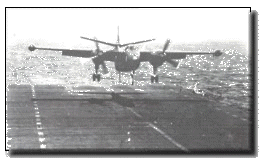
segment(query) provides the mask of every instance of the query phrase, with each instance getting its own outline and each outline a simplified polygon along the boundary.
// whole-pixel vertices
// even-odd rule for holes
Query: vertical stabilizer
[[[119,31],[119,25],[117,28],[117,44],[120,44]]]

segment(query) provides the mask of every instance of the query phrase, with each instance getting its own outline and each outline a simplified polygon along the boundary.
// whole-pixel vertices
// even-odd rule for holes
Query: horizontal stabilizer
[[[154,41],[155,39],[144,40],[142,41],[127,43],[125,44],[121,44],[117,43],[119,44],[104,42],[106,41],[102,41],[95,39],[84,37],[81,36],[80,38],[96,42],[111,46],[116,47],[117,46],[122,47],[134,44],[144,43],[145,42]]]

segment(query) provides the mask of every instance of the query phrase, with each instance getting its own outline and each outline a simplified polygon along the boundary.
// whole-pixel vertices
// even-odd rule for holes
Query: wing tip
[[[30,51],[34,51],[36,48],[32,43],[28,48]]]

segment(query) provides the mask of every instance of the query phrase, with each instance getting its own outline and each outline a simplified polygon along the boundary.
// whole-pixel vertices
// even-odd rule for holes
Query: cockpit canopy
[[[136,46],[127,46],[125,49],[125,50],[134,51],[138,49]]]

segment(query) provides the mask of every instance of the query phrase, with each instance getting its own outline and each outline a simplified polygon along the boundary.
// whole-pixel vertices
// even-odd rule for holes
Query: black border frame
[[[258,66],[258,15],[257,11],[251,10],[251,7],[5,7],[5,99],[6,97],[6,91],[7,87],[6,82],[6,50],[7,46],[6,41],[6,27],[7,17],[6,10],[9,8],[88,8],[92,9],[97,8],[103,9],[108,8],[114,9],[119,8],[129,9],[130,8],[174,8],[172,9],[181,8],[234,8],[232,9],[241,8],[249,8],[250,12],[249,19],[249,49],[248,51],[250,55],[251,77],[251,96],[252,96],[250,104],[251,108],[250,116],[251,120],[250,130],[250,150],[234,151],[229,150],[219,151],[211,151],[207,150],[201,151],[192,151],[189,153],[182,152],[170,150],[149,150],[145,149],[139,150],[122,149],[114,150],[110,149],[90,150],[74,150],[70,149],[44,150],[11,150],[9,151],[6,147],[6,99],[5,102],[5,150],[7,154],[13,157],[19,157],[23,156],[30,155],[30,157],[48,156],[59,155],[69,157],[68,155],[84,156],[88,157],[105,156],[110,156],[110,157],[123,154],[127,155],[138,155],[151,156],[155,155],[160,156],[176,156],[180,155],[187,156],[195,156],[202,155],[206,156],[213,155],[217,155],[234,156],[241,155],[249,157],[256,157],[258,153],[257,148],[258,143],[257,138],[258,134],[256,126],[258,126],[258,106],[257,108],[258,100],[258,78],[257,74]]]

